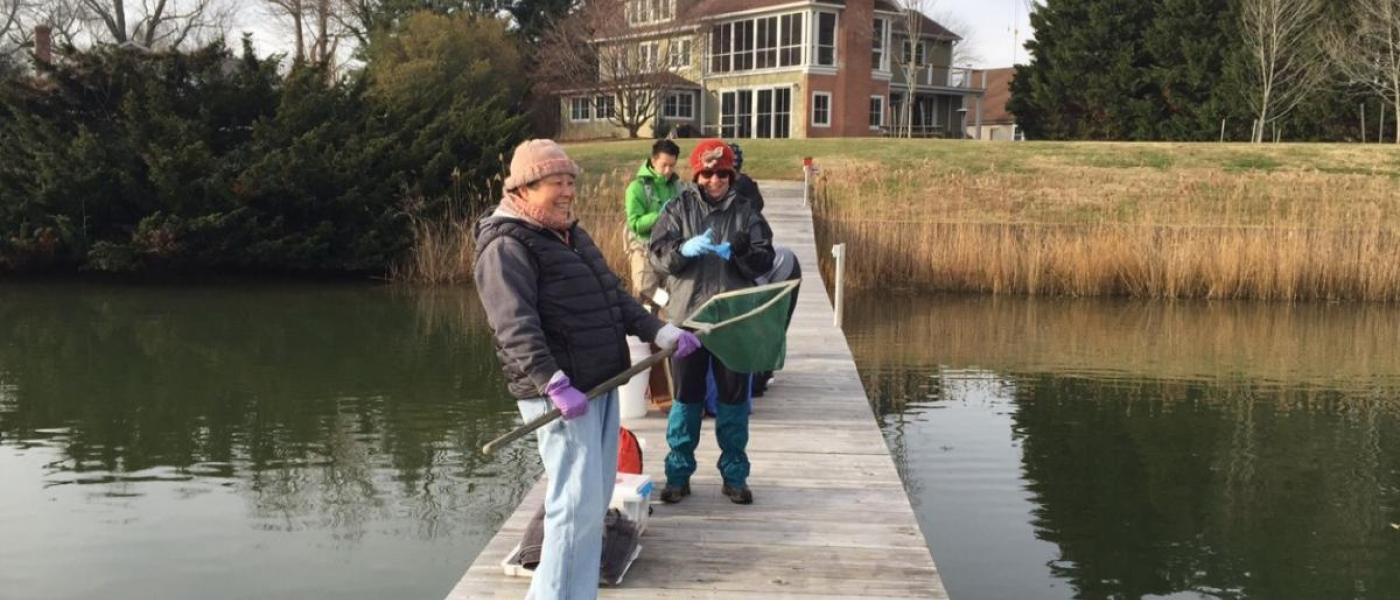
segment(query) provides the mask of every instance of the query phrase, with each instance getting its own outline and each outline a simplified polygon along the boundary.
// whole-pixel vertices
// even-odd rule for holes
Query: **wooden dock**
[[[843,334],[833,326],[833,312],[820,276],[810,211],[802,205],[800,183],[764,182],[765,214],[774,230],[776,243],[793,249],[803,266],[804,280],[788,340],[787,365],[763,397],[756,399],[748,451],[752,467],[749,484],[756,498],[751,506],[734,505],[721,495],[712,419],[704,421],[691,496],[674,506],[656,502],[642,541],[643,551],[620,587],[603,587],[599,597],[650,599],[703,598],[746,600],[784,598],[947,598],[945,589],[871,409]],[[499,564],[517,542],[528,519],[542,501],[543,486],[537,483],[447,597],[451,600],[524,597],[529,579],[504,576]],[[644,442],[646,468],[656,481],[657,493],[664,482],[665,416],[654,411],[644,418],[624,421]]]

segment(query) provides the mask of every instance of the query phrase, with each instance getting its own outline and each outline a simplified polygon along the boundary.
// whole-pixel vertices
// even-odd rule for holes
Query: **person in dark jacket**
[[[755,279],[771,270],[774,257],[771,229],[751,200],[734,190],[734,157],[731,148],[716,138],[700,142],[689,157],[695,185],[687,186],[664,209],[653,229],[649,248],[654,267],[663,275],[669,296],[667,314],[673,319],[684,319],[716,293],[753,286]],[[719,466],[724,482],[722,492],[735,503],[751,504],[753,496],[747,485],[749,465],[747,454],[749,373],[731,372],[704,348],[687,357],[673,360],[672,365],[679,392],[669,415],[667,437],[670,450],[665,462],[667,481],[660,498],[667,503],[678,502],[690,493],[689,480],[696,468],[695,452],[704,408],[707,375],[712,373],[719,396],[715,422],[716,436],[721,452]]]
[[[539,452],[549,481],[546,493],[544,543],[527,598],[585,600],[596,598],[605,516],[617,469],[619,422],[616,390],[606,393],[590,404],[584,392],[628,368],[630,359],[625,335],[632,334],[686,356],[700,346],[696,337],[647,313],[623,287],[586,231],[577,224],[572,212],[578,166],[551,140],[528,140],[515,149],[500,206],[476,226],[475,282],[494,337],[497,354],[523,419],[530,421],[555,406],[564,417],[537,430]]]
[[[742,149],[738,143],[728,144],[735,155],[735,167],[736,177],[733,185],[739,195],[750,199],[756,211],[762,212],[764,208],[764,199],[756,181],[742,171],[744,159]]]

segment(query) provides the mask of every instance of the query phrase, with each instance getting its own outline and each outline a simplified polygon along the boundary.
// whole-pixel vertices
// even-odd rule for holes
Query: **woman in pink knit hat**
[[[617,469],[619,421],[616,390],[589,401],[584,392],[630,367],[626,334],[676,350],[675,356],[686,356],[701,345],[696,337],[649,314],[623,287],[586,231],[578,225],[572,210],[580,168],[551,140],[528,140],[515,149],[500,206],[476,226],[475,280],[508,384],[524,420],[529,421],[556,406],[564,418],[537,430],[539,451],[549,480],[546,493],[544,544],[527,598],[542,600],[587,600],[596,598],[606,511]]]

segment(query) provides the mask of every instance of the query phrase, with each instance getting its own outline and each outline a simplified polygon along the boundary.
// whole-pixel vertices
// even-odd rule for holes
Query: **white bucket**
[[[620,417],[624,419],[631,419],[644,417],[648,410],[646,395],[650,374],[649,369],[634,376],[620,388],[619,397],[619,405]],[[651,353],[649,345],[634,337],[628,336],[628,344],[632,365],[648,357]]]

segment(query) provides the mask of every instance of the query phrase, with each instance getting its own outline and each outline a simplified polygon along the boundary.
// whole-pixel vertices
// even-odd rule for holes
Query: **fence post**
[[[813,159],[810,155],[802,158],[803,164],[804,183],[803,192],[803,207],[809,206],[811,189],[811,175]]]
[[[835,259],[834,312],[834,324],[838,329],[842,329],[844,306],[844,273],[846,258],[846,244],[842,243],[832,246],[832,254]]]

